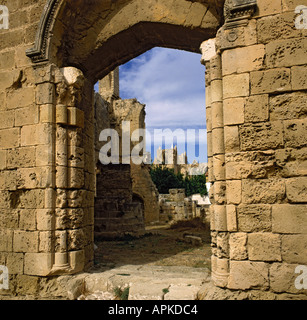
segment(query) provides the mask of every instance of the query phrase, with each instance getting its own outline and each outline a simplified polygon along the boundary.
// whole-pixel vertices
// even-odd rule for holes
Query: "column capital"
[[[202,54],[201,63],[205,65],[207,61],[208,62],[217,54],[216,49],[216,39],[214,38],[215,39],[210,39],[203,42],[202,43],[200,47],[200,50]]]

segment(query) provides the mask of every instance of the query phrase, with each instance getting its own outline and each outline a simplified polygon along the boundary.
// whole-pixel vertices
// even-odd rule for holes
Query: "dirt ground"
[[[210,269],[211,259],[210,233],[209,228],[198,220],[179,222],[171,226],[167,225],[146,227],[146,234],[142,237],[137,239],[129,238],[119,241],[105,241],[95,242],[97,247],[95,251],[95,266],[107,266],[111,268],[116,266],[127,265],[140,265],[145,264],[159,266],[184,266],[198,268],[206,268]],[[201,243],[189,243],[188,235],[196,236],[201,238]]]

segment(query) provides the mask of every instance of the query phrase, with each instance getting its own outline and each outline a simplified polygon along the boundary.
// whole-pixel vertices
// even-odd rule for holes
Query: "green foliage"
[[[204,175],[185,176],[184,178],[182,174],[175,174],[173,169],[166,168],[166,167],[162,168],[161,166],[152,166],[150,172],[151,177],[158,190],[160,194],[168,194],[170,189],[177,189],[181,188],[185,189],[186,196],[190,196],[194,194],[200,194],[203,196],[207,194],[206,183],[206,176]]]
[[[195,194],[201,194],[201,196],[203,196],[207,194],[206,183],[206,176],[204,175],[194,175],[190,176],[186,176],[184,179],[184,183],[187,197],[188,196]]]
[[[151,175],[152,180],[156,186],[160,194],[167,194],[169,193],[169,189],[173,189],[184,188],[183,178],[182,175],[175,174],[173,169],[169,169],[165,167],[163,168],[159,166],[155,167],[151,167],[150,173]]]
[[[130,287],[126,287],[123,289],[120,287],[116,287],[115,289],[114,287],[114,292],[116,299],[123,300],[128,300],[129,295]]]

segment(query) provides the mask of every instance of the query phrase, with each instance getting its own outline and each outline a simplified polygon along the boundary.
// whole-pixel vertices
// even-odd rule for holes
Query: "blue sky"
[[[121,66],[120,67],[120,95],[122,99],[137,98],[138,101],[146,105],[146,127],[152,134],[154,129],[163,129],[168,128],[173,131],[176,129],[205,129],[206,118],[205,109],[205,67],[199,63],[202,55],[179,50],[160,48],[157,47],[152,49]],[[201,135],[200,140],[203,146],[203,151],[198,161],[207,163],[206,134],[204,130]],[[180,153],[184,151],[185,146],[178,141],[178,148]],[[189,162],[193,161],[195,157],[190,153]],[[198,140],[195,145],[198,146],[199,142]],[[191,145],[191,140],[187,142]],[[195,135],[198,136],[198,130]]]

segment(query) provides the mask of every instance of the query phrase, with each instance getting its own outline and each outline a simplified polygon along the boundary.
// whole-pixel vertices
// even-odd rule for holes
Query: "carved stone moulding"
[[[226,0],[224,9],[225,21],[225,28],[228,29],[236,27],[240,25],[242,25],[247,24],[247,20],[250,19],[255,12],[257,7],[257,0]]]
[[[36,36],[35,43],[34,47],[26,50],[26,55],[31,59],[33,63],[37,63],[44,62],[49,60],[49,41],[50,31],[54,22],[54,18],[62,0],[48,0],[44,8],[43,14],[42,14],[38,29]]]

